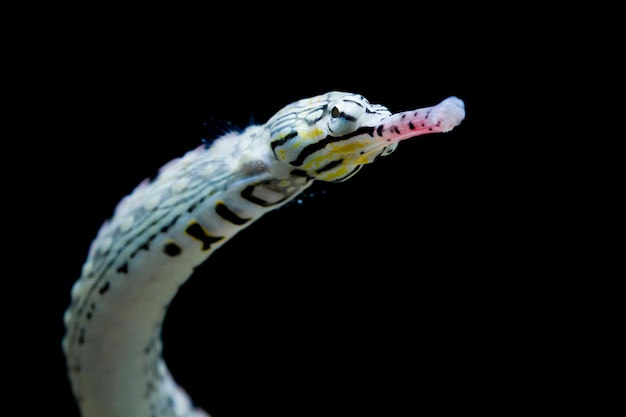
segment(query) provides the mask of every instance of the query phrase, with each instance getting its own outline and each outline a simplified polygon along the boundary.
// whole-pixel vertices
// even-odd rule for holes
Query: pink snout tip
[[[452,96],[445,99],[434,107],[431,112],[432,122],[437,123],[438,121],[443,132],[449,131],[460,124],[465,117],[465,111],[464,102],[460,99],[454,96]]]

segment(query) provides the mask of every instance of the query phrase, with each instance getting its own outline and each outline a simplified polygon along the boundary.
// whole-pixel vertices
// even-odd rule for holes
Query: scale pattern
[[[372,104],[361,95],[342,92],[330,92],[319,96],[299,100],[282,109],[263,125],[253,125],[242,131],[225,134],[210,145],[202,145],[162,167],[155,179],[142,182],[118,204],[111,218],[103,224],[92,243],[80,277],[72,288],[71,303],[64,316],[66,331],[63,347],[74,394],[83,417],[207,417],[208,413],[196,407],[182,388],[177,385],[162,358],[161,328],[168,306],[178,289],[210,254],[248,225],[297,196],[315,181],[343,181],[352,176],[364,165],[393,152],[400,141],[424,134],[448,132],[465,118],[464,103],[456,97],[450,97],[435,106],[393,114],[384,106]]]

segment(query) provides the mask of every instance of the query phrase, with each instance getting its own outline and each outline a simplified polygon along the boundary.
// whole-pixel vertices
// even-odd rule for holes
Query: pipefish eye
[[[332,118],[336,118],[340,116],[340,112],[338,108],[339,107],[334,106],[331,110],[331,116]]]

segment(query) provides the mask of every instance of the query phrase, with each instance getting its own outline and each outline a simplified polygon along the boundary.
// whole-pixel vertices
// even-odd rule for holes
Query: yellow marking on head
[[[329,158],[325,155],[318,155],[314,157],[313,157],[306,163],[301,166],[302,169],[309,171],[318,169],[328,161],[329,161]]]
[[[337,168],[330,173],[324,175],[324,179],[327,181],[331,181],[342,177],[348,174],[348,167],[345,165],[341,165],[341,166]]]
[[[363,150],[368,144],[361,141],[348,141],[344,142],[336,142],[329,145],[332,153],[344,154],[347,153],[357,153]]]
[[[368,154],[365,154],[355,159],[355,164],[360,165],[366,164],[371,162],[370,158]]]
[[[315,139],[321,137],[325,132],[321,129],[317,127],[298,132],[299,137],[300,137],[305,140]]]

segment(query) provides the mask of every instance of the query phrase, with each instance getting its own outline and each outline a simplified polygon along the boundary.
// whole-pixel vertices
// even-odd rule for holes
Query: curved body
[[[399,141],[423,134],[445,132],[457,126],[464,118],[463,102],[453,96],[435,106],[392,115],[385,107],[371,104],[360,95],[341,92],[330,93],[297,101],[281,110],[266,123],[224,135],[209,146],[201,146],[164,166],[153,181],[145,181],[119,203],[111,219],[103,224],[91,246],[81,276],[72,289],[72,301],[64,317],[67,332],[63,342],[72,389],[84,417],[201,417],[209,414],[195,407],[182,388],[177,386],[161,356],[161,328],[168,306],[178,289],[207,258],[224,243],[264,214],[288,202],[316,181],[343,181],[353,175],[364,165],[393,152]]]

